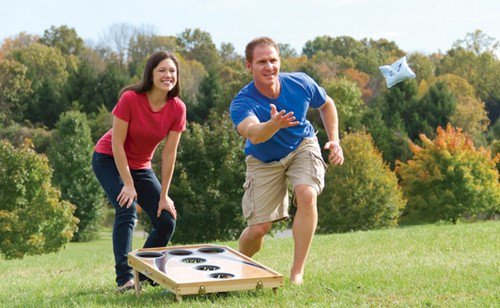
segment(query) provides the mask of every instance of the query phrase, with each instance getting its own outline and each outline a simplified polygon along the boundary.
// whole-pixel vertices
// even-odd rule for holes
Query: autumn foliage
[[[499,174],[495,165],[500,157],[499,155],[492,159],[490,153],[482,148],[476,149],[470,137],[459,129],[453,128],[449,123],[445,129],[438,127],[436,139],[432,141],[424,135],[419,136],[423,143],[422,147],[411,143],[411,147],[414,157],[406,163],[398,162],[396,171],[402,179],[401,183],[405,196],[408,200],[406,211],[406,219],[411,221],[430,222],[441,220],[456,222],[462,217],[470,217],[477,214],[490,215],[500,211],[500,193]]]

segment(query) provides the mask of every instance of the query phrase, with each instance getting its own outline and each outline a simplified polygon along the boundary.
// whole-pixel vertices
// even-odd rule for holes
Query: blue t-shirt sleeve
[[[241,95],[237,95],[239,96],[235,97],[230,106],[230,116],[236,128],[244,119],[245,119],[250,116],[255,116],[254,112],[251,109],[247,101],[250,98],[245,98],[245,97]]]
[[[310,105],[313,108],[318,108],[322,106],[326,101],[326,91],[314,81],[311,77],[304,73],[300,76],[304,79],[304,83],[306,87],[310,93],[311,96]]]

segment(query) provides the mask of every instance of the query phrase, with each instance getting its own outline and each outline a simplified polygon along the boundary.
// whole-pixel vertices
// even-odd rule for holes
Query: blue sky
[[[385,38],[395,41],[400,48],[407,52],[419,51],[429,53],[448,50],[456,40],[465,38],[466,34],[478,29],[500,41],[500,0],[300,0],[147,0],[143,1],[115,0],[0,0],[0,41],[24,31],[31,34],[41,34],[52,25],[58,26],[65,25],[75,29],[81,38],[97,43],[103,38],[106,30],[114,23],[128,23],[134,26],[152,29],[159,35],[176,35],[188,28],[197,28],[210,33],[218,48],[221,42],[231,42],[239,54],[243,54],[245,44],[255,37],[265,35],[270,36],[280,43],[288,43],[300,53],[305,43],[320,35],[339,36],[350,36],[356,39],[369,38]]]

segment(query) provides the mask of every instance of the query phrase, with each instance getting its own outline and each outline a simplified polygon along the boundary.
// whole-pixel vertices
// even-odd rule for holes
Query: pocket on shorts
[[[328,167],[324,161],[321,155],[321,153],[317,153],[316,151],[310,151],[311,158],[313,162],[312,167],[311,174],[313,174],[319,186],[321,192],[324,187],[324,179],[326,171]]]
[[[253,214],[254,210],[254,205],[253,190],[254,192],[253,178],[248,176],[243,185],[244,191],[244,193],[242,201],[242,209],[244,218],[247,219]]]

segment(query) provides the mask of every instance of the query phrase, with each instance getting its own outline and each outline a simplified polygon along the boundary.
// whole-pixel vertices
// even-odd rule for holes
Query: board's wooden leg
[[[178,303],[182,303],[182,295],[180,295],[176,294],[176,300]]]
[[[278,289],[279,288],[275,287],[273,288],[272,289],[274,294],[276,295],[278,290]]]
[[[138,271],[134,269],[133,271],[134,279],[134,287],[136,296],[140,296],[141,286],[139,279],[139,273]]]

